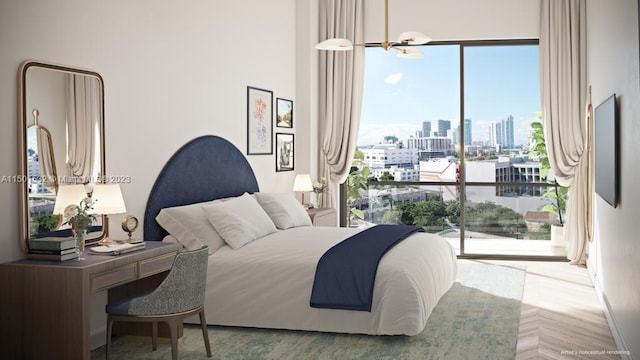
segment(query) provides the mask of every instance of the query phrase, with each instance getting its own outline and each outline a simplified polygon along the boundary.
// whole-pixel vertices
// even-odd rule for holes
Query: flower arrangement
[[[312,186],[314,194],[315,193],[317,202],[318,204],[316,205],[320,206],[321,198],[322,194],[327,190],[327,185],[323,178],[321,181],[313,181]]]
[[[85,197],[80,201],[79,205],[71,204],[66,206],[63,212],[64,219],[67,220],[62,224],[67,225],[71,225],[75,241],[75,250],[78,255],[77,260],[81,261],[85,259],[82,255],[85,248],[85,238],[87,230],[90,224],[96,219],[96,215],[90,212],[93,208],[94,203],[90,197]]]
[[[96,215],[89,212],[93,209],[94,202],[89,197],[85,197],[84,199],[80,201],[79,205],[71,204],[65,207],[63,215],[66,220],[63,224],[66,225],[71,225],[73,229],[77,232],[81,232],[87,229],[92,222],[96,219]]]

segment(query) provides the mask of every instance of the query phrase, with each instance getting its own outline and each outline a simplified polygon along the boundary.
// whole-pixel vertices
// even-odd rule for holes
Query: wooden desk
[[[71,260],[62,262],[57,262],[34,260],[21,260],[0,265],[0,352],[3,359],[90,359],[90,295],[103,290],[115,289],[120,285],[136,282],[143,278],[164,277],[171,267],[180,245],[158,242],[147,242],[145,249],[117,256],[85,254],[86,260],[82,261]]]

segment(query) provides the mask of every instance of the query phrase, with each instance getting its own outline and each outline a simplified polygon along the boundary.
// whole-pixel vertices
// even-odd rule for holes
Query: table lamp
[[[307,192],[313,191],[313,186],[311,178],[309,174],[297,174],[294,181],[293,190],[295,192],[302,192],[301,204],[304,205],[304,193]]]
[[[96,184],[92,194],[92,200],[94,203],[93,209],[94,213],[104,215],[103,228],[105,237],[98,243],[102,245],[114,243],[109,237],[109,222],[108,215],[125,213],[126,209],[121,190],[119,184]]]
[[[67,206],[72,204],[79,205],[82,200],[88,196],[86,191],[84,185],[80,184],[76,184],[72,185],[63,185],[59,186],[56,195],[54,208],[53,213],[55,215],[59,215],[64,216],[64,211]]]

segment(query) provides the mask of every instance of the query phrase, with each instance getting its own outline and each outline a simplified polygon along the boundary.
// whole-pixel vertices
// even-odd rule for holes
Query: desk
[[[71,260],[62,262],[31,260],[21,260],[0,265],[0,352],[5,359],[90,359],[90,295],[97,292],[116,288],[121,285],[137,282],[144,278],[164,276],[171,267],[180,245],[153,241],[146,243],[145,249],[117,256],[85,254],[86,260],[82,261]]]

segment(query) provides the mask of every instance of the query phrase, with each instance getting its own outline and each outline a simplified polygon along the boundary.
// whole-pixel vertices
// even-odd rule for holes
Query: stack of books
[[[29,249],[30,257],[45,260],[52,260],[63,261],[79,257],[75,250],[75,239],[67,237],[59,238],[61,237],[45,237],[43,238],[34,238],[29,240]]]

